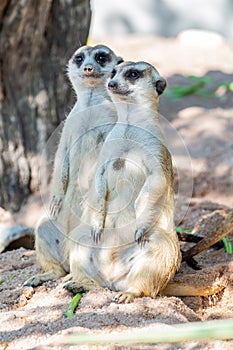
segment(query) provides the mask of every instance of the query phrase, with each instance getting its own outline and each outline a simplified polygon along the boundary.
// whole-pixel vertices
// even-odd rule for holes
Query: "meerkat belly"
[[[146,181],[147,173],[143,159],[143,155],[140,151],[134,150],[134,152],[127,151],[114,158],[112,162],[108,164],[106,179],[108,184],[107,203],[107,215],[105,223],[105,227],[112,227],[116,228],[123,225],[127,225],[135,220],[135,211],[134,204],[145,181]]]
[[[71,178],[79,187],[81,191],[88,191],[90,187],[90,183],[92,182],[94,175],[96,171],[97,160],[104,141],[107,135],[111,131],[112,125],[104,126],[106,127],[93,125],[93,129],[90,125],[88,128],[78,139],[74,141],[72,146],[70,155],[72,167],[71,172]]]

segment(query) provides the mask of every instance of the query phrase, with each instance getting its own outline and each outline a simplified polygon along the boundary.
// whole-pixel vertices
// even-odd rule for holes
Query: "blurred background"
[[[135,33],[140,34],[147,34],[168,37],[176,37],[180,32],[191,28],[209,30],[217,32],[227,38],[232,40],[233,36],[233,2],[230,0],[178,0],[130,0],[124,1],[120,0],[91,0],[93,15],[91,25],[91,36],[99,39],[105,37],[107,34],[116,36]]]

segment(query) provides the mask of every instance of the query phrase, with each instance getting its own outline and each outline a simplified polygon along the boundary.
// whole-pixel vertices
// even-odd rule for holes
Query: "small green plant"
[[[233,253],[233,249],[232,244],[228,239],[229,238],[225,237],[220,240],[223,242],[226,253],[228,253],[232,254]]]
[[[71,318],[74,317],[74,313],[82,297],[82,294],[81,293],[77,293],[73,298],[70,303],[69,302],[68,308],[66,312],[66,316],[67,318]]]
[[[188,233],[192,232],[192,228],[184,229],[179,226],[177,227],[176,228],[176,232],[179,233]]]
[[[0,280],[0,284],[4,283],[4,282],[7,280],[4,279]]]
[[[166,90],[164,94],[164,95],[169,97],[174,100],[178,100],[186,96],[191,95],[195,95],[200,96],[217,98],[220,97],[216,93],[216,92],[220,87],[224,87],[227,91],[233,91],[233,82],[227,83],[229,82],[223,82],[218,85],[216,91],[211,91],[205,88],[207,83],[215,81],[214,80],[214,79],[210,77],[206,76],[200,77],[192,75],[187,77],[190,81],[191,79],[192,84],[188,85],[175,85],[171,88]]]

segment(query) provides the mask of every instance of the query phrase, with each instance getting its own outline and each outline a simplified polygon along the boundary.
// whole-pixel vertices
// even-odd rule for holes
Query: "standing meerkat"
[[[77,95],[77,100],[66,120],[62,132],[54,163],[54,167],[50,192],[51,196],[49,212],[49,218],[43,218],[36,230],[36,250],[38,263],[46,272],[28,279],[24,284],[35,286],[54,278],[65,275],[70,269],[64,254],[63,244],[66,237],[73,228],[80,224],[80,218],[82,214],[82,208],[85,197],[95,172],[95,168],[101,147],[106,137],[114,125],[117,117],[115,109],[106,89],[106,81],[115,65],[123,61],[121,57],[117,56],[111,49],[103,45],[98,45],[93,47],[87,46],[79,48],[73,55],[68,64],[68,76]]]
[[[87,46],[82,47],[77,50],[69,61],[68,68],[68,76],[77,95],[77,102],[68,116],[63,129],[55,160],[54,168],[50,193],[51,191],[50,214],[52,219],[56,219],[62,207],[64,198],[67,192],[69,185],[75,183],[82,187],[83,193],[89,189],[89,185],[88,180],[91,180],[95,171],[96,157],[107,135],[112,128],[116,121],[116,112],[105,87],[106,81],[110,74],[114,66],[123,61],[121,57],[116,56],[111,49],[103,45],[98,45],[93,47]],[[70,196],[67,196],[68,204],[71,200]]]
[[[108,85],[109,92],[118,112],[118,121],[106,139],[100,154],[95,180],[92,185],[83,215],[83,223],[71,232],[66,247],[69,257],[72,280],[65,284],[65,288],[75,293],[90,290],[99,286],[106,287],[117,292],[115,299],[119,302],[131,302],[135,297],[146,296],[154,297],[158,294],[180,296],[205,296],[217,293],[224,288],[220,285],[213,285],[209,287],[198,287],[194,285],[170,281],[179,267],[181,259],[180,248],[174,225],[174,200],[171,156],[164,143],[159,126],[158,114],[159,97],[165,89],[166,83],[153,66],[144,62],[133,63],[127,61],[115,67]]]
[[[158,110],[159,98],[166,86],[166,82],[154,67],[144,62],[125,62],[114,68],[108,87],[109,92],[118,112],[118,121],[107,137],[101,151],[95,178],[83,216],[84,223],[72,231],[69,244],[70,264],[73,280],[66,284],[66,289],[90,289],[97,285],[109,288],[118,292],[116,299],[120,302],[131,302],[135,297],[144,296],[155,297],[167,284],[174,275],[180,264],[181,258],[179,244],[174,225],[174,200],[172,167],[171,156],[164,143],[159,126],[159,114]]]

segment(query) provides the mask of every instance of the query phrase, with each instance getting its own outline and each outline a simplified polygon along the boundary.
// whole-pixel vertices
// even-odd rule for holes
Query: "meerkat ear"
[[[154,84],[155,87],[158,94],[159,95],[161,95],[164,91],[166,87],[167,83],[166,85],[166,80],[164,78],[160,77]]]
[[[119,64],[125,61],[124,60],[122,57],[118,56],[117,57],[117,64]]]

